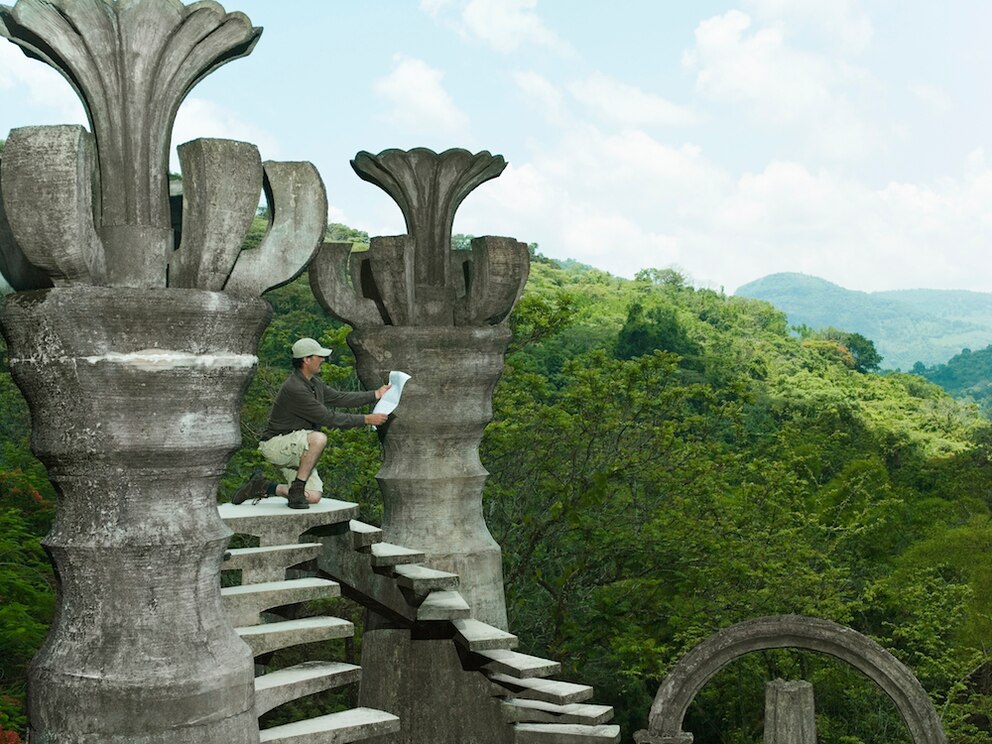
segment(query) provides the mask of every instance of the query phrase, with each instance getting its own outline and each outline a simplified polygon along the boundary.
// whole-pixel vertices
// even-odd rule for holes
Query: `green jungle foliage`
[[[596,685],[598,702],[613,704],[627,742],[642,727],[658,684],[682,655],[717,629],[758,616],[797,612],[845,623],[877,640],[913,669],[935,703],[954,744],[992,743],[992,669],[987,640],[992,634],[992,480],[992,423],[974,405],[956,401],[935,384],[911,374],[874,374],[877,352],[857,331],[791,332],[785,314],[763,301],[692,288],[673,270],[648,270],[627,281],[579,264],[566,268],[535,253],[527,289],[510,320],[515,333],[480,454],[491,475],[483,495],[486,518],[503,551],[510,624],[525,651],[562,660],[564,678]],[[0,731],[24,732],[24,668],[42,641],[53,607],[54,582],[39,542],[52,522],[54,495],[42,468],[28,453],[28,413],[4,366],[0,365]],[[700,743],[741,744],[761,741],[764,684],[775,677],[808,679],[815,684],[820,742],[827,744],[887,744],[910,740],[894,706],[876,687],[840,663],[813,654],[783,651],[753,654],[725,668],[700,692],[685,722]],[[290,369],[287,350],[294,339],[309,334],[335,351],[325,379],[343,389],[358,387],[345,327],[318,308],[303,278],[268,294],[275,316],[261,343],[259,369],[242,406],[243,446],[231,460],[218,497],[225,501],[263,460],[255,448],[273,396]],[[321,468],[329,496],[360,502],[363,519],[378,523],[383,505],[374,478],[382,457],[374,434],[357,430],[332,432]],[[356,639],[289,649],[269,659],[270,670],[311,658],[360,658],[360,627]],[[345,689],[281,707],[266,716],[265,726],[354,704],[354,689]],[[360,623],[361,610],[341,599],[303,607],[302,613],[332,612]],[[332,225],[334,238],[364,244],[365,235]]]
[[[804,325],[818,329],[830,326],[861,334],[873,340],[884,360],[883,368],[909,370],[918,362],[928,365],[943,363],[963,348],[983,348],[992,341],[992,293],[926,289],[867,292],[849,290],[817,277],[793,273],[781,273],[767,276],[738,288],[736,295],[764,300],[787,313],[790,325]]]
[[[967,347],[944,364],[927,367],[920,363],[914,366],[913,373],[918,374],[941,386],[956,398],[970,398],[980,405],[987,414],[992,416],[992,345],[981,350],[973,352]]]

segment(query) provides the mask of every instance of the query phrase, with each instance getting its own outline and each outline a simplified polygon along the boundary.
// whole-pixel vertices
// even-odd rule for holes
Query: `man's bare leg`
[[[327,436],[321,431],[310,431],[307,435],[307,447],[302,456],[296,474],[296,480],[306,482],[316,465],[327,443]],[[315,504],[321,500],[321,492],[306,490],[304,495],[308,503]],[[284,486],[279,486],[276,490],[277,495],[282,495],[279,490],[284,488],[288,498],[289,488]]]

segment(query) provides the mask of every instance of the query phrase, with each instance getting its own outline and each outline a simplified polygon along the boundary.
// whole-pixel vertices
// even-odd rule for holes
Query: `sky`
[[[509,163],[502,176],[469,194],[455,218],[454,232],[513,236],[555,259],[571,258],[627,278],[643,268],[677,268],[695,285],[727,291],[773,272],[802,272],[865,291],[923,287],[992,291],[992,43],[992,4],[984,0],[731,0],[227,0],[225,9],[244,11],[264,32],[253,54],[219,69],[193,89],[177,115],[173,145],[203,136],[247,140],[259,146],[263,159],[313,161],[329,193],[329,219],[381,236],[405,232],[401,212],[385,193],[355,176],[348,162],[361,150],[458,147],[501,154]],[[17,126],[87,121],[74,93],[59,75],[0,38],[0,136]]]

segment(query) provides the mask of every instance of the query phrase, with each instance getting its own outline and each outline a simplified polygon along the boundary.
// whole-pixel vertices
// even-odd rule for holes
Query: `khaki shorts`
[[[269,462],[280,467],[287,484],[291,484],[296,477],[301,459],[308,447],[308,441],[309,430],[298,430],[284,435],[279,435],[259,443],[258,449]],[[306,481],[305,490],[322,493],[323,489],[323,484],[315,466]]]

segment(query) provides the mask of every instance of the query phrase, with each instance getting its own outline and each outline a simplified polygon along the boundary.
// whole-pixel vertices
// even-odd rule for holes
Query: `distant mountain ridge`
[[[806,325],[817,330],[829,326],[861,334],[872,340],[883,357],[882,368],[909,371],[918,361],[928,366],[944,363],[965,348],[980,349],[992,344],[992,293],[952,290],[921,289],[867,292],[847,289],[821,278],[797,273],[779,273],[770,275],[741,286],[735,294],[767,301],[786,313],[791,325]]]

